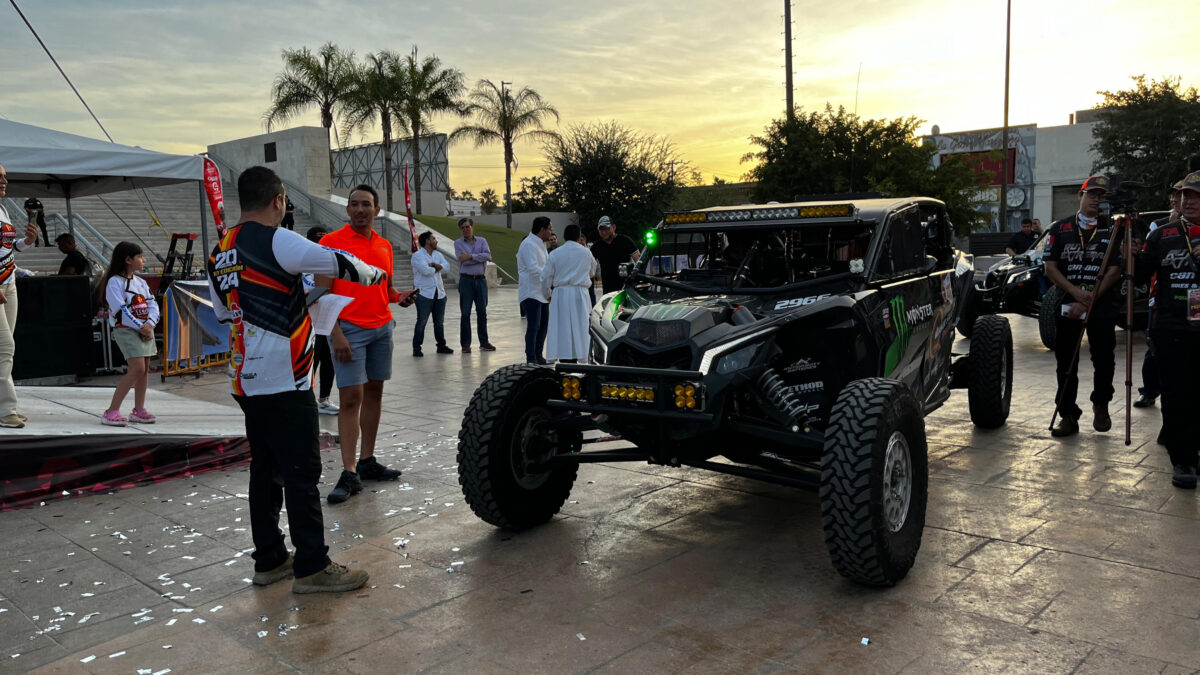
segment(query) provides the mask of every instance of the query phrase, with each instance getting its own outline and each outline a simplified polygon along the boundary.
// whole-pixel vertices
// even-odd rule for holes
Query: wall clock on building
[[[1025,192],[1022,188],[1016,187],[1010,187],[1007,191],[1007,206],[1010,208],[1016,208],[1022,205],[1026,197]]]

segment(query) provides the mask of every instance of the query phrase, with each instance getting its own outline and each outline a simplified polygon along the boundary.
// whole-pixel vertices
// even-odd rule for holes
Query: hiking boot
[[[1058,423],[1051,431],[1052,437],[1066,437],[1078,434],[1079,428],[1077,420],[1066,417],[1062,417]]]
[[[1156,401],[1156,397],[1142,394],[1132,403],[1133,407],[1142,408],[1153,407]]]
[[[351,570],[347,567],[331,561],[322,571],[305,577],[296,578],[293,583],[292,592],[299,594],[327,592],[342,592],[354,590],[363,586],[369,578],[368,572],[360,570]]]
[[[134,423],[151,424],[155,423],[156,417],[148,412],[145,408],[136,408],[131,411],[129,418],[129,421]]]
[[[496,351],[496,347],[489,343],[484,343],[480,345],[480,349],[484,351]]]
[[[122,427],[127,425],[128,420],[116,410],[107,410],[104,414],[101,421],[102,425]]]
[[[464,345],[460,347],[460,351],[465,354],[466,353],[471,353],[471,346],[469,345]]]
[[[336,504],[346,501],[351,495],[356,494],[362,491],[363,485],[358,475],[349,471],[343,470],[335,487],[329,494],[327,499],[330,504]]]
[[[1107,405],[1095,404],[1093,408],[1094,413],[1093,426],[1096,431],[1102,432],[1106,432],[1110,430],[1112,426],[1111,418],[1108,412]]]
[[[23,428],[25,425],[25,421],[20,418],[17,414],[13,413],[0,418],[0,427],[9,428]]]
[[[1197,485],[1197,470],[1195,466],[1188,466],[1176,464],[1173,471],[1172,483],[1175,487],[1183,489],[1196,489]]]
[[[294,558],[293,554],[289,553],[285,561],[278,566],[270,570],[261,572],[255,572],[251,582],[255,585],[264,586],[272,584],[293,574],[293,568]]]
[[[389,468],[379,463],[374,456],[372,456],[359,461],[356,465],[356,472],[361,479],[367,479],[381,481],[398,479],[402,472],[399,470]]]

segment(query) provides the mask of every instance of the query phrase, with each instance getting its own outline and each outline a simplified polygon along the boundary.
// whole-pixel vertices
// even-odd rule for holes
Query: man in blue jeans
[[[526,359],[528,363],[546,363],[542,353],[548,330],[549,298],[545,296],[542,287],[542,271],[548,259],[546,244],[553,233],[553,227],[549,217],[539,216],[533,220],[530,234],[522,241],[517,254],[519,301],[527,321],[525,340]]]
[[[488,296],[488,287],[486,277],[486,265],[492,258],[487,240],[474,234],[473,221],[469,218],[463,218],[457,221],[462,237],[454,241],[454,251],[459,264],[460,326],[460,345],[463,353],[469,353],[471,349],[471,311],[474,304],[481,350],[494,352],[495,348],[487,338],[486,311]]]
[[[436,248],[438,241],[432,232],[426,231],[418,239],[420,249],[412,255],[411,262],[415,286],[417,293],[417,317],[412,344],[414,358],[423,356],[422,347],[426,323],[432,313],[434,324],[434,333],[437,346],[436,351],[440,354],[451,354],[455,352],[446,344],[444,332],[444,316],[446,304],[446,294],[442,277],[442,272],[447,263],[444,257]]]

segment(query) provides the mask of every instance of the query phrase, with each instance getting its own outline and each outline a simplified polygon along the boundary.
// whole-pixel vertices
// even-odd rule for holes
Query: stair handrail
[[[80,213],[75,212],[71,214],[77,229],[81,228],[99,241],[102,246],[105,256],[109,256],[116,246],[85,219]],[[105,257],[103,262],[108,263]]]
[[[76,231],[75,235],[76,243],[84,249],[84,255],[92,261],[98,263],[102,268],[106,268],[111,257],[111,244],[107,253],[97,248],[82,231]],[[67,221],[60,213],[53,213],[47,223],[49,231],[52,223],[54,232],[59,233],[69,232]],[[95,231],[91,230],[92,234],[99,236]]]

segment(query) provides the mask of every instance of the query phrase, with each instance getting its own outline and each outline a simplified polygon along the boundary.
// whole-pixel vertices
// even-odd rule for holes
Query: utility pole
[[[1007,189],[1009,169],[1009,92],[1010,70],[1011,24],[1011,0],[1008,0],[1006,14],[1006,35],[1004,97],[1002,143],[1003,158],[999,200],[999,220],[996,231],[1003,232],[1007,230]]]
[[[792,54],[792,39],[791,0],[784,0],[785,66],[786,110],[786,118],[790,122],[794,117]]]

